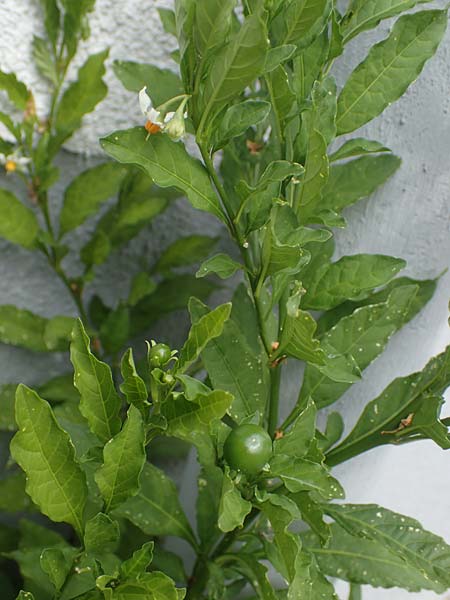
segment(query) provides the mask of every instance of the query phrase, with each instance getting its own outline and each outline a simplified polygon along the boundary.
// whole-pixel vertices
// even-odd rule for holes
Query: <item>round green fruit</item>
[[[249,475],[257,475],[271,458],[272,452],[272,441],[266,430],[259,426],[251,424],[243,424],[232,430],[226,440],[224,446],[224,457],[229,466],[233,469],[244,472]]]
[[[171,357],[172,356],[170,347],[167,344],[159,343],[150,348],[149,355],[149,363],[152,368],[159,368],[167,364]]]

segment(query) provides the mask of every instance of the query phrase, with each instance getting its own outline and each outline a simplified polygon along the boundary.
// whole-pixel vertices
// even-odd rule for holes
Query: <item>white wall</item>
[[[407,274],[422,278],[434,277],[450,266],[450,93],[450,37],[448,33],[438,53],[426,67],[422,75],[402,99],[364,129],[362,133],[389,146],[403,158],[403,166],[381,191],[347,211],[349,227],[337,235],[339,253],[380,252],[405,258],[408,262]],[[354,502],[375,502],[418,518],[425,526],[450,540],[450,456],[429,442],[399,448],[387,447],[373,451],[337,468],[335,473],[348,491],[348,500]],[[435,297],[418,317],[392,340],[385,354],[367,370],[364,381],[354,386],[339,404],[350,427],[356,420],[366,402],[376,396],[391,379],[421,368],[432,355],[442,350],[450,341],[447,304],[450,293],[450,272],[442,277]],[[91,18],[92,38],[81,47],[78,64],[90,53],[111,46],[111,58],[123,58],[174,66],[168,57],[174,43],[162,33],[153,1],[121,0],[97,0],[97,8]],[[13,303],[46,315],[73,313],[73,306],[43,260],[0,241],[0,304]],[[117,299],[126,293],[136,257],[144,253],[150,261],[157,255],[159,247],[186,231],[219,231],[219,226],[183,204],[177,203],[155,228],[145,232],[124,251],[112,258],[96,287],[105,298]],[[110,89],[109,97],[85,120],[83,128],[67,145],[68,152],[61,160],[64,182],[93,162],[99,153],[98,137],[118,127],[126,127],[142,122],[136,98],[122,90],[109,68],[107,79]],[[41,31],[38,4],[35,0],[3,0],[0,4],[0,69],[13,70],[35,90],[39,110],[43,111],[48,103],[45,88],[30,60],[32,34]],[[0,382],[23,380],[33,384],[66,369],[66,358],[41,356],[0,345]],[[361,60],[374,37],[370,32],[353,41],[337,74],[339,80]],[[366,589],[363,600],[397,600],[438,598],[433,594],[410,594],[400,591]],[[187,326],[178,317],[171,319],[172,337],[181,339]],[[89,225],[70,239],[78,247],[93,227]],[[292,378],[285,392],[293,389],[296,378],[291,365]],[[385,22],[377,35],[383,37],[389,27]],[[0,185],[12,185],[12,180],[1,177]],[[429,5],[443,7],[446,3],[441,1]],[[157,5],[171,6],[168,0]]]

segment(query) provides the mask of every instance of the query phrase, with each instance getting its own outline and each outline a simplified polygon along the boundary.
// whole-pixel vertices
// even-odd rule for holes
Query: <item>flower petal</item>
[[[152,109],[152,103],[150,98],[146,92],[146,86],[145,86],[140,90],[139,95],[139,102],[141,110],[144,115],[148,117],[148,111]]]

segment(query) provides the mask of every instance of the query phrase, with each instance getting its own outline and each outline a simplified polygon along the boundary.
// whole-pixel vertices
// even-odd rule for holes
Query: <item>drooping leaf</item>
[[[409,319],[411,305],[414,301],[418,290],[417,286],[405,286],[393,290],[389,296],[386,302],[362,307],[356,310],[350,315],[340,320],[335,326],[325,333],[322,339],[322,347],[330,353],[342,354],[347,353],[352,355],[361,371],[368,367],[371,362],[382,353],[392,335],[402,327]],[[303,402],[312,397],[319,408],[334,403],[351,385],[344,382],[338,383],[330,379],[311,365],[307,365],[305,373],[300,398]]]
[[[181,537],[195,547],[196,545],[195,537],[179,502],[177,491],[174,483],[164,472],[147,462],[140,476],[140,489],[137,495],[130,498],[114,511],[116,516],[126,518],[149,535],[157,536],[166,535]]]
[[[105,502],[105,512],[109,513],[129,498],[136,494],[139,489],[139,478],[146,459],[144,441],[145,443],[145,433],[141,413],[136,407],[130,406],[126,420],[120,432],[105,445],[103,452],[103,466],[95,473],[95,479]]]
[[[34,392],[25,386],[19,385],[16,396],[16,418],[19,429],[11,443],[11,454],[27,475],[27,492],[40,509],[54,521],[62,521],[72,524],[79,535],[83,530],[83,514],[87,496],[87,488],[84,474],[75,459],[74,449],[67,433],[59,427],[49,405]]]
[[[177,372],[183,372],[197,359],[205,347],[211,340],[220,336],[223,330],[224,325],[231,313],[231,303],[227,303],[216,308],[193,322],[187,339],[180,352],[179,359],[176,368]]]
[[[227,473],[224,473],[222,484],[222,489],[219,507],[218,522],[219,529],[224,532],[229,532],[239,527],[242,527],[245,517],[249,514],[252,508],[252,503],[244,499],[233,481]]]
[[[35,245],[39,227],[37,220],[33,212],[22,203],[17,198],[12,192],[4,189],[0,189],[0,209],[2,217],[0,221],[0,236],[13,243],[21,245],[31,250]]]
[[[60,216],[61,236],[82,224],[89,216],[96,213],[101,203],[116,194],[123,179],[126,174],[126,169],[114,162],[107,162],[89,169],[83,172],[79,175],[70,183],[65,192],[64,201]]]
[[[74,383],[81,395],[80,410],[88,422],[91,429],[103,443],[107,443],[120,429],[121,424],[119,413],[121,406],[121,400],[114,387],[111,370],[107,364],[100,361],[92,354],[89,345],[89,339],[80,320],[77,322],[72,335],[71,358],[75,370]]]
[[[230,410],[231,416],[238,421],[257,412],[262,415],[266,405],[267,387],[265,383],[268,379],[268,367],[263,361],[261,351],[255,355],[252,351],[243,333],[233,319],[229,319],[226,323],[221,336],[212,340],[202,352],[202,358],[211,380],[215,388],[228,391],[235,397]],[[201,302],[191,302],[190,307],[193,321],[200,318],[209,311]]]
[[[243,266],[232,259],[227,254],[221,253],[208,259],[202,263],[196,274],[196,277],[204,277],[210,274],[215,274],[222,279],[226,279],[230,277],[239,270],[244,268]]]
[[[407,430],[408,423],[414,424],[414,414],[423,409],[422,404],[432,400],[446,390],[450,382],[450,346],[444,352],[430,360],[423,370],[404,377],[397,378],[375,399],[367,405],[351,433],[337,446],[328,453],[326,462],[332,466],[377,446],[398,441],[404,429]],[[401,424],[404,419],[406,424]]]
[[[423,589],[442,590],[442,586],[437,586],[420,570],[410,564],[383,544],[367,539],[351,535],[335,523],[331,527],[331,539],[327,547],[323,547],[318,538],[310,532],[302,538],[309,551],[313,553],[323,573],[331,577],[335,577],[358,584],[366,584],[376,587],[390,588],[399,587],[415,593]]]
[[[398,99],[421,72],[426,61],[433,56],[445,32],[447,23],[447,10],[429,10],[403,16],[395,24],[389,37],[373,47],[366,58],[355,70],[347,81],[338,99],[337,129],[339,135],[353,131],[377,116],[390,104]]]
[[[77,80],[70,85],[64,93],[59,104],[54,124],[56,132],[56,149],[77,129],[80,127],[82,119],[84,115],[93,111],[96,106],[105,96],[107,92],[107,88],[102,79],[105,72],[104,63],[108,55],[108,51],[104,51],[91,55],[79,69]]]
[[[418,521],[373,504],[364,505],[349,504],[345,505],[328,505],[325,511],[349,533],[353,535],[371,539],[381,544],[428,578],[432,586],[446,589],[450,584],[450,546],[446,544],[442,538],[424,529]]]
[[[113,64],[113,69],[115,74],[127,90],[138,93],[145,85],[147,88],[147,93],[150,97],[154,105],[158,106],[175,96],[184,93],[181,81],[177,75],[168,69],[161,69],[153,65],[128,61],[116,60]],[[138,100],[136,95],[136,105]]]
[[[357,254],[343,257],[336,262],[327,264],[314,272],[307,278],[302,279],[302,283],[306,289],[306,293],[302,299],[302,306],[311,309],[330,309],[347,300],[363,298],[370,290],[387,283],[407,264],[404,260],[384,255],[371,254]]]
[[[182,143],[175,143],[167,136],[162,134],[152,136],[147,140],[146,130],[142,127],[137,127],[132,129],[114,132],[107,137],[101,139],[102,148],[119,162],[127,164],[135,164],[143,167],[149,176],[161,187],[175,187],[185,193],[195,208],[209,212],[222,220],[224,219],[217,197],[211,186],[208,175],[202,164],[187,153]]]

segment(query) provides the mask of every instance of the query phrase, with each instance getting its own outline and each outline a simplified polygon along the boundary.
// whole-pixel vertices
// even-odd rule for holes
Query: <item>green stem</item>
[[[280,390],[282,366],[283,365],[279,364],[272,368],[271,375],[271,382],[270,397],[268,421],[268,432],[272,438],[277,428],[280,396]]]

